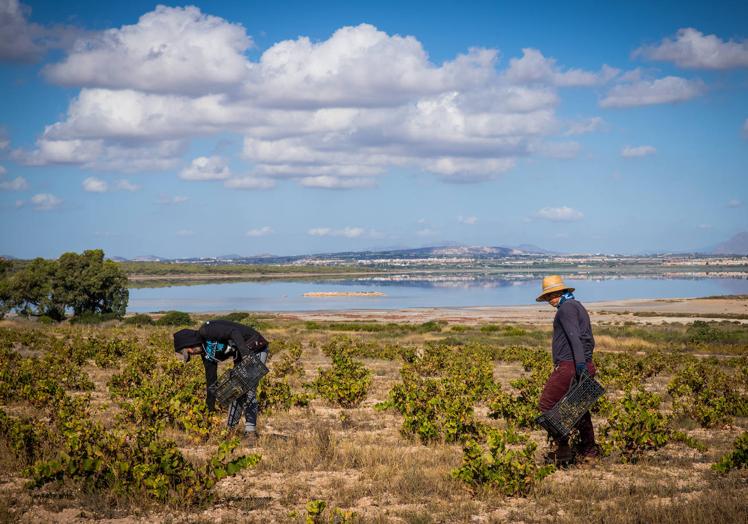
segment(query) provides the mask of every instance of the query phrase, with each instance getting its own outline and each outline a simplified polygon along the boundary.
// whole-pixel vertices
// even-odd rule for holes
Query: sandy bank
[[[748,324],[748,298],[699,298],[695,299],[642,299],[596,302],[584,302],[594,322],[626,322],[659,324],[669,322],[692,322],[699,319],[709,321],[728,320]],[[470,324],[488,322],[502,322],[532,324],[549,324],[552,320],[556,310],[546,304],[539,303],[525,306],[469,307],[465,308],[420,308],[396,310],[358,310],[299,312],[278,314],[284,317],[305,320],[350,321],[421,322],[432,320],[445,320],[451,322]]]

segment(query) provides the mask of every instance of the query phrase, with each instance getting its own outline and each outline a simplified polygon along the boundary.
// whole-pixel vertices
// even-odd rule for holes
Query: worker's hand
[[[582,374],[586,369],[586,364],[584,363],[577,363],[576,366],[576,374],[577,376],[581,376]]]

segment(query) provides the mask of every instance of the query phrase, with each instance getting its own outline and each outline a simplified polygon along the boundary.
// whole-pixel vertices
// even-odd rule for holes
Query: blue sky
[[[748,229],[748,39],[746,2],[668,3],[630,2],[613,6],[598,2],[520,4],[503,2],[209,2],[177,3],[67,1],[63,2],[0,0],[0,221],[0,255],[57,257],[62,252],[101,247],[110,255],[208,256],[230,254],[291,254],[444,244],[509,245],[528,243],[559,251],[632,253],[705,248]]]

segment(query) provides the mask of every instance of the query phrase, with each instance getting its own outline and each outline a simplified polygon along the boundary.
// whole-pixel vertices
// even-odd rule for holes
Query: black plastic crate
[[[222,375],[211,389],[220,405],[226,408],[230,405],[233,400],[245,394],[253,396],[259,382],[261,378],[269,372],[268,368],[255,355],[251,354],[243,357],[240,362]]]
[[[536,418],[536,422],[545,429],[554,437],[558,439],[565,439],[586,412],[592,407],[599,397],[603,395],[605,391],[601,384],[585,371],[580,377],[570,388],[569,392],[552,408]]]

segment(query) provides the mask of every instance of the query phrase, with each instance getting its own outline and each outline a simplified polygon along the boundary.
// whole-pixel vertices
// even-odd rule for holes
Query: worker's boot
[[[600,455],[600,450],[595,440],[595,436],[590,414],[588,411],[581,419],[577,425],[579,433],[579,442],[575,449],[577,457],[581,462],[594,462]]]
[[[567,440],[555,441],[555,448],[547,453],[545,457],[546,464],[553,464],[557,466],[564,466],[573,462],[574,458],[574,454]]]

